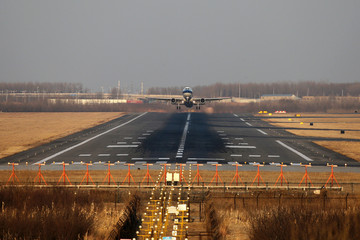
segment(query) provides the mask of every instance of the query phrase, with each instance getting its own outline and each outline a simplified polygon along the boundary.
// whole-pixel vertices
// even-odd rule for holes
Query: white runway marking
[[[129,140],[133,139],[133,137],[124,137],[124,139]]]
[[[210,161],[212,160],[217,161],[223,161],[226,159],[220,158],[188,158],[188,160],[192,161],[190,160],[195,160]]]
[[[171,158],[162,158],[154,157],[150,157],[148,158],[131,158],[131,160],[168,160]]]
[[[60,155],[73,149],[77,147],[85,144],[93,140],[110,132],[126,125],[143,116],[148,113],[146,112],[126,122],[108,130],[95,136],[88,139],[75,145],[58,152],[37,162],[32,165],[37,164],[45,162]]]
[[[242,157],[242,155],[240,154],[232,154],[229,156],[234,157]]]
[[[220,133],[224,133],[224,131],[217,130],[219,131],[216,132]]]
[[[89,157],[93,154],[79,154],[79,157]]]
[[[183,132],[179,147],[176,155],[176,158],[182,158],[183,156],[183,152],[185,145],[185,143],[188,131],[191,115],[192,114],[188,113],[187,118],[187,119]]]
[[[236,114],[232,114],[236,117],[238,117],[238,115]]]
[[[211,165],[212,164],[218,164],[218,162],[208,161],[207,164]]]
[[[111,155],[109,154],[98,154],[99,157],[109,157]]]
[[[127,144],[127,142],[117,142],[117,144]]]
[[[135,144],[134,144],[132,145],[108,145],[107,148],[135,148],[139,146]]]
[[[218,135],[220,136],[227,136],[227,134],[222,133],[220,134]]]
[[[146,137],[138,137],[138,140],[142,140],[146,139]]]
[[[235,140],[243,140],[243,138],[235,138]]]
[[[141,144],[141,142],[133,142],[131,143],[136,145],[137,144]]]
[[[234,145],[225,146],[228,148],[232,148],[247,149],[254,149],[257,147],[255,146],[240,146]]]
[[[144,133],[141,135],[146,136],[150,136],[152,134],[148,133]]]
[[[220,139],[226,140],[230,139],[226,137]]]
[[[259,129],[256,129],[256,130],[265,135],[269,135],[267,133]]]
[[[116,154],[116,156],[128,156],[130,154]]]
[[[248,145],[248,143],[238,143],[238,145]]]
[[[249,155],[249,157],[251,157],[258,158],[262,156],[260,155]]]
[[[278,143],[289,150],[293,152],[307,161],[313,161],[312,159],[303,154],[287,145],[282,142],[278,140],[275,141]]]
[[[245,120],[242,118],[239,119],[244,122]]]
[[[145,132],[151,133],[154,131],[152,130],[148,130]]]
[[[277,155],[268,155],[269,158],[279,158],[281,156]]]
[[[251,126],[253,125],[247,122],[245,122],[246,125]]]

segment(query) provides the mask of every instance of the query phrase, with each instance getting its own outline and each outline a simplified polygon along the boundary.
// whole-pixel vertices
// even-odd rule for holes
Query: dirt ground
[[[339,138],[360,139],[360,115],[348,114],[300,114],[301,117],[297,117],[293,114],[288,114],[284,115],[275,115],[271,118],[265,120],[275,126],[287,128],[301,128],[299,129],[287,129],[287,131],[296,135],[303,136],[316,137]],[[351,158],[360,161],[360,142],[342,141],[316,141],[315,143]],[[344,130],[345,134],[341,134],[340,130]],[[350,130],[359,130],[357,131],[348,131]],[[327,129],[325,130],[318,130],[320,129]],[[314,125],[310,125],[311,122]]]
[[[88,113],[84,112],[78,113],[74,112],[56,113],[6,113],[0,112],[0,158],[2,158],[31,148],[71,134],[83,130],[106,122],[119,117],[123,115],[123,113],[109,113],[105,112],[97,113]]]

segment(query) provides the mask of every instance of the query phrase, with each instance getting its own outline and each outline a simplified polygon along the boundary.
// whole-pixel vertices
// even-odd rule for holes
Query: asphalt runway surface
[[[169,113],[155,113],[129,114],[105,124],[80,132],[39,147],[2,159],[0,163],[4,165],[10,162],[17,162],[21,165],[33,165],[38,163],[57,164],[62,162],[76,164],[86,163],[103,164],[108,162],[124,166],[125,162],[141,165],[148,163],[161,164],[165,163],[214,164],[231,165],[237,163],[274,165],[282,163],[289,165],[310,164],[317,166],[324,166],[331,164],[354,166],[360,166],[356,161],[321,147],[311,142],[313,140],[338,140],[343,141],[348,139],[309,138],[297,136],[287,132],[282,128],[272,126],[258,118],[248,114],[208,114],[195,112]]]

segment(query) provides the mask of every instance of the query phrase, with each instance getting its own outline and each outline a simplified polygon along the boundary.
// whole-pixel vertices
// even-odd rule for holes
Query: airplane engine
[[[176,99],[174,98],[172,98],[171,101],[172,104],[176,104]]]
[[[201,104],[205,104],[205,99],[203,98],[200,99]]]

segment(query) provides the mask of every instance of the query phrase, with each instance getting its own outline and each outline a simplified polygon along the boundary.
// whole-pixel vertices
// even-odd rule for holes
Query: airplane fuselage
[[[192,99],[193,93],[192,89],[189,87],[185,87],[183,90],[183,100],[184,98],[183,103],[184,105],[189,108],[193,107],[193,103]]]

